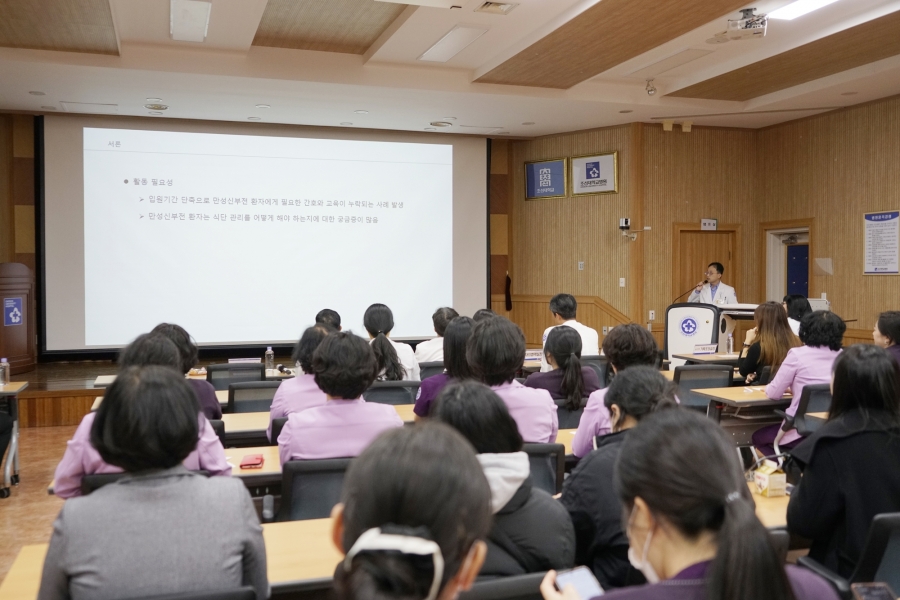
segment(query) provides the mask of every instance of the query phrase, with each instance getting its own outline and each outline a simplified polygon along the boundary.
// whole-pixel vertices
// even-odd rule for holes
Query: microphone
[[[686,295],[694,290],[697,286],[696,285],[691,288],[685,292],[674,299],[670,304],[673,304],[680,299]],[[708,283],[708,279],[703,279],[705,280],[701,283],[704,284]]]

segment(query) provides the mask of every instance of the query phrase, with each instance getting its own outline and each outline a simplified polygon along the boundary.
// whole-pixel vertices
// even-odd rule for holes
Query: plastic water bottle
[[[731,333],[728,334],[727,343],[727,354],[729,355],[734,354],[734,342],[733,337]]]
[[[274,353],[272,347],[267,347],[265,354],[265,368],[270,375],[275,368]]]
[[[0,358],[0,385],[4,385],[9,384],[10,380],[10,366],[8,362],[7,358]]]

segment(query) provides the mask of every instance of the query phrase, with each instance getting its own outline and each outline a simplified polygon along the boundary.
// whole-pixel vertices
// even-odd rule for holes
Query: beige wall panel
[[[509,252],[508,247],[508,215],[490,214],[490,253],[493,255],[507,255]]]
[[[34,117],[30,115],[12,115],[13,123],[13,157],[18,158],[34,158]]]
[[[816,217],[816,255],[833,259],[834,276],[814,276],[810,283],[810,296],[827,292],[834,311],[845,319],[859,319],[850,326],[870,331],[880,311],[900,309],[900,276],[863,276],[863,213],[900,208],[900,114],[900,98],[896,97],[874,103],[781,125],[758,132],[759,221]]]
[[[15,253],[35,253],[35,214],[33,205],[16,205],[14,208],[15,230]]]
[[[491,165],[490,174],[495,175],[504,174],[508,174],[508,162],[509,140],[500,140],[494,139],[491,143]]]

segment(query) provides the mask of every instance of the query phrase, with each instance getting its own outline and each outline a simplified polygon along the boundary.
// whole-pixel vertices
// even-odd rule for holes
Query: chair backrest
[[[378,381],[374,382],[370,388],[364,392],[363,396],[366,401],[385,404],[394,405],[414,404],[418,390],[420,385],[420,381]]]
[[[207,372],[207,380],[217,391],[226,390],[231,383],[254,381],[263,381],[265,378],[265,366],[261,363],[227,363],[225,364],[214,364],[206,366]]]
[[[610,381],[608,375],[611,369],[607,356],[593,355],[587,355],[581,357],[582,366],[586,366],[594,370],[599,380],[601,389],[608,387]]]
[[[144,597],[136,600],[256,600],[256,591],[251,587],[242,587],[229,590],[190,592]]]
[[[772,368],[770,365],[766,365],[761,369],[759,380],[752,383],[758,385],[766,385],[770,382],[772,375]]]
[[[471,589],[459,594],[459,600],[543,600],[539,588],[540,584],[546,573],[542,572],[523,575],[499,578],[476,582]]]
[[[216,420],[210,419],[208,421],[224,447],[225,443],[225,428],[223,420]]]
[[[855,570],[850,579],[851,583],[862,582],[885,582],[894,590],[900,589],[900,513],[885,513],[877,515],[873,518],[861,556]]]
[[[228,387],[228,403],[224,412],[231,413],[262,412],[269,412],[275,394],[282,381],[254,381],[250,382],[231,383]]]
[[[529,457],[531,475],[533,486],[546,491],[551,494],[556,494],[562,491],[565,469],[565,448],[563,444],[538,443],[525,443],[522,450],[527,453]]]
[[[790,533],[785,529],[769,529],[768,531],[774,548],[781,564],[785,564],[786,562],[790,544]]]
[[[571,410],[565,407],[565,400],[556,400],[557,405],[558,427],[560,429],[577,429],[587,401],[587,397],[582,400],[582,408],[575,410]]]
[[[270,441],[271,445],[277,445],[277,441],[283,428],[288,421],[288,417],[281,417],[272,420],[271,425],[271,437]]]
[[[121,472],[119,473],[108,473],[84,475],[81,482],[81,494],[85,496],[108,484],[113,483],[128,475],[128,473]],[[204,476],[209,477],[209,472],[205,470],[190,471]]]
[[[282,496],[277,521],[288,521],[325,518],[330,516],[332,508],[339,502],[345,473],[352,459],[348,458],[309,460],[293,460],[283,464],[282,475]]]
[[[429,377],[443,373],[445,368],[443,361],[436,361],[432,362],[425,362],[419,363],[420,373],[420,379],[424,380]]]
[[[674,382],[678,387],[677,395],[681,405],[686,407],[706,410],[709,404],[710,399],[691,392],[690,390],[727,387],[731,387],[733,376],[733,368],[727,365],[687,365],[675,367]]]
[[[831,407],[832,399],[830,384],[824,383],[822,384],[811,384],[804,386],[794,418],[794,426],[799,434],[807,436],[816,431],[823,422],[818,419],[806,419],[807,413],[829,412]]]

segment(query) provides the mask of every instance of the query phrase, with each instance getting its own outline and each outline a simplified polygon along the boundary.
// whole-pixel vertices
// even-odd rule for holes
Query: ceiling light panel
[[[423,61],[445,63],[479,38],[487,32],[489,28],[461,25],[457,25],[417,59]]]
[[[787,5],[768,14],[768,18],[784,20],[792,20],[831,4],[838,0],[798,0]]]
[[[375,0],[381,2],[389,2],[395,4],[400,4],[448,9],[453,8],[461,8],[462,0]]]
[[[632,72],[629,75],[643,79],[653,78],[661,74],[693,61],[697,60],[714,52],[713,50],[703,49],[686,49],[676,54],[652,64]]]
[[[85,103],[62,101],[59,103],[66,112],[86,114],[118,114],[118,104]]]
[[[512,11],[519,4],[515,3],[508,3],[487,1],[483,3],[480,7],[475,9],[475,12],[481,12],[491,14],[505,15]]]
[[[170,0],[170,34],[173,40],[191,42],[203,42],[207,35],[211,9],[211,2],[204,0]]]

